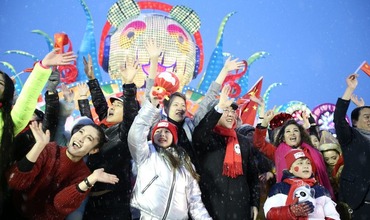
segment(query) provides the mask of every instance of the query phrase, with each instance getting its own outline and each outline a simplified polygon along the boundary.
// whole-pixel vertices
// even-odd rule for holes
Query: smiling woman
[[[276,170],[276,179],[279,183],[282,179],[283,170],[287,168],[285,159],[284,157],[286,153],[292,149],[298,148],[304,150],[306,154],[312,158],[315,177],[326,189],[328,189],[334,199],[334,193],[331,186],[324,161],[320,152],[312,146],[310,138],[308,134],[300,124],[293,119],[286,121],[279,129],[279,131],[275,138],[274,145],[265,140],[268,124],[273,119],[274,115],[272,110],[269,110],[264,116],[263,122],[256,127],[256,131],[254,134],[254,138],[253,142],[255,147],[268,157],[275,162]]]
[[[155,124],[155,122],[160,116],[160,110],[155,97],[151,96],[151,101],[145,100],[141,109],[135,119],[130,129],[128,136],[128,143],[129,149],[138,171],[136,182],[132,193],[131,206],[141,210],[141,219],[188,219],[190,215],[194,219],[211,219],[201,199],[201,192],[198,184],[199,176],[196,172],[189,156],[184,149],[177,144],[178,140],[178,135],[176,126],[170,122],[163,120]],[[147,137],[153,124],[154,124],[151,135],[152,141],[147,141]]]
[[[42,125],[34,121],[29,125],[36,142],[26,156],[12,166],[7,174],[7,180],[10,188],[14,190],[14,205],[16,209],[16,213],[21,213],[22,217],[33,219],[47,219],[53,216],[53,219],[64,219],[70,213],[78,208],[96,182],[102,182],[112,184],[116,184],[119,179],[114,175],[104,172],[104,169],[95,169],[92,174],[82,158],[88,154],[93,154],[99,151],[100,147],[107,141],[103,129],[94,124],[84,125],[80,128],[75,130],[67,147],[60,147],[54,142],[50,142],[50,131],[43,132]],[[10,212],[11,216],[15,214]]]
[[[22,90],[14,104],[13,96],[14,98],[15,87],[12,79],[8,75],[1,71],[0,74],[2,77],[2,91],[0,95],[2,97],[0,101],[1,105],[0,112],[0,140],[1,138],[0,150],[0,215],[9,210],[3,207],[3,200],[9,199],[6,182],[4,178],[4,174],[6,171],[15,160],[15,150],[13,144],[14,136],[20,133],[28,124],[35,110],[38,97],[52,72],[50,67],[58,65],[64,65],[72,61],[77,57],[72,52],[64,53],[59,53],[58,49],[50,51],[41,61],[36,62],[28,79],[24,85],[24,89]]]

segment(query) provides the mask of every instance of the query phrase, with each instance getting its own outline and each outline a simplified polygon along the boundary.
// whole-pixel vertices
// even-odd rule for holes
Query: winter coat
[[[90,155],[87,160],[87,164],[91,171],[100,168],[104,168],[104,171],[110,173],[117,175],[119,182],[115,184],[110,184],[97,182],[91,192],[97,192],[109,190],[116,195],[110,197],[111,203],[121,203],[121,212],[123,208],[127,216],[131,215],[129,209],[130,197],[132,190],[132,182],[133,178],[132,173],[132,158],[128,148],[127,137],[129,129],[138,111],[138,105],[136,99],[136,88],[135,84],[123,84],[124,108],[124,118],[122,122],[114,125],[107,128],[102,125],[105,130],[105,134],[109,141],[103,145],[98,153]],[[97,80],[89,80],[89,85],[95,110],[98,114],[100,121],[104,120],[107,115],[108,106],[106,100]],[[82,108],[91,108],[87,105],[80,106],[81,115],[84,112],[88,112],[88,110]],[[90,198],[86,207],[90,207],[89,204],[93,200],[98,198]],[[101,210],[96,210],[92,207],[88,212],[97,211]],[[114,215],[110,209],[105,210],[113,215]],[[126,219],[129,217],[123,216],[121,216]],[[115,196],[117,198],[111,198]]]
[[[369,131],[367,137],[361,133],[358,129],[351,127],[345,118],[351,100],[344,100],[340,98],[337,101],[334,116],[334,120],[337,137],[342,150],[343,159],[345,164],[341,173],[339,194],[340,200],[348,204],[353,209],[357,209],[363,202],[370,188],[370,174],[369,170],[370,166],[370,141],[369,137],[370,133]]]
[[[160,110],[156,109],[148,100],[146,100],[134,121],[128,135],[128,142],[130,151],[138,170],[138,173],[132,196],[131,205],[136,208],[140,209],[141,213],[146,216],[151,216],[151,219],[188,219],[188,212],[193,219],[211,219],[201,199],[201,193],[198,183],[187,169],[182,165],[177,169],[173,169],[165,158],[156,149],[151,142],[146,140],[150,129],[154,122],[160,118]]]
[[[34,112],[37,102],[37,100],[52,71],[50,68],[45,69],[37,62],[33,69],[33,70],[27,79],[23,87],[21,92],[14,105],[11,112],[11,116],[14,124],[14,135],[16,135],[22,131],[28,124]],[[0,109],[0,141],[2,136],[4,123],[2,113],[3,113]]]
[[[199,124],[200,121],[212,107],[211,105],[219,94],[220,88],[221,90],[221,85],[213,81],[207,92],[201,102],[200,102],[193,119],[186,117],[183,122],[179,123],[172,120],[165,115],[162,115],[162,119],[168,120],[177,126],[178,130],[178,145],[184,148],[190,157],[197,169],[198,167],[198,159],[196,156],[196,151],[192,143],[192,135],[194,131],[195,126]],[[148,100],[150,100],[149,93],[154,84],[154,79],[147,78],[146,82],[146,86],[145,95]]]
[[[46,90],[45,97],[45,112],[44,117],[42,121],[43,129],[44,131],[49,130],[50,132],[50,141],[54,141],[54,136],[56,132],[58,122],[59,104],[59,97],[57,93],[49,94]],[[14,140],[15,154],[15,160],[19,160],[25,156],[31,149],[35,142],[32,132],[27,125],[23,131],[16,136]]]
[[[291,186],[291,185],[283,181],[287,178],[297,178],[288,172],[284,171],[283,174],[282,181],[274,185],[271,189],[268,197],[264,205],[264,210],[266,219],[269,215],[270,219],[276,219],[293,220],[297,219],[290,210],[289,205],[286,205],[286,203]],[[314,212],[308,215],[308,219],[313,219],[322,220],[326,217],[333,219],[340,219],[339,215],[335,208],[336,204],[331,200],[330,194],[327,189],[317,183],[311,187],[310,194],[308,200],[312,202],[314,206]]]
[[[284,157],[292,148],[283,142],[276,147],[272,144],[266,141],[266,128],[261,126],[262,125],[257,125],[256,130],[254,134],[253,146],[263,153],[269,158],[275,162],[276,172],[276,181],[280,182],[282,178],[282,173],[285,168],[286,170],[286,162]],[[315,148],[303,142],[300,147],[307,152],[314,159],[314,164],[316,168],[315,177],[319,177],[317,179],[325,188],[329,190],[329,191],[334,199],[334,195],[335,196],[330,182],[328,174],[326,170],[326,166],[321,153]]]
[[[242,156],[243,175],[233,178],[222,175],[223,170],[223,166],[226,150],[226,142],[225,137],[214,132],[213,130],[222,115],[213,108],[212,108],[200,122],[193,132],[193,142],[197,152],[200,164],[200,168],[199,172],[201,176],[200,183],[203,201],[212,218],[215,219],[249,219],[251,215],[250,210],[252,206],[259,207],[259,187],[258,172],[250,151],[251,147],[247,145],[238,133],[238,139]]]

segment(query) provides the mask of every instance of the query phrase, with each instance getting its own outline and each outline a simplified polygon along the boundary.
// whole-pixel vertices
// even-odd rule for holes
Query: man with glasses
[[[251,147],[236,133],[236,111],[238,107],[233,101],[233,99],[228,99],[231,89],[227,84],[222,90],[218,104],[208,112],[195,129],[193,135],[193,142],[199,159],[200,167],[199,172],[201,176],[200,183],[202,194],[202,199],[209,213],[213,219],[250,219],[252,215],[254,220],[257,218],[259,202],[259,189],[258,172],[250,151]]]

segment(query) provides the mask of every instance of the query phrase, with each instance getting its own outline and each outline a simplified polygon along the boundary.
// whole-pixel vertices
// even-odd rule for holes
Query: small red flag
[[[370,66],[368,62],[367,64],[366,60],[361,67],[361,70],[364,72],[370,77]]]
[[[243,124],[247,124],[254,125],[255,120],[257,113],[258,103],[254,102],[255,101],[249,100],[251,96],[261,97],[260,96],[262,88],[263,77],[261,77],[249,91],[243,96],[239,99],[243,100],[248,100],[250,101],[245,103],[244,103],[240,106],[239,104],[240,113],[240,117],[243,123]]]

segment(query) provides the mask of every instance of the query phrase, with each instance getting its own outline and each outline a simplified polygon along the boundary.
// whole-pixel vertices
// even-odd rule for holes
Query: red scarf
[[[340,167],[344,165],[344,160],[342,155],[340,155],[338,160],[334,167],[333,171],[332,172],[332,177],[336,177]]]
[[[226,152],[223,164],[223,171],[222,175],[229,176],[227,177],[235,178],[240,175],[243,175],[242,162],[241,152],[240,147],[235,130],[235,124],[231,129],[216,125],[214,129],[214,132],[222,136],[226,136],[227,140]]]
[[[111,123],[106,121],[106,118],[104,118],[100,123],[99,125],[103,124],[109,128],[110,127],[118,123]]]
[[[291,185],[286,203],[286,205],[291,205],[294,203],[294,199],[295,199],[293,194],[295,190],[299,187],[309,185],[310,187],[314,185],[316,182],[315,178],[302,179],[298,178],[287,178],[282,181],[285,182]]]

